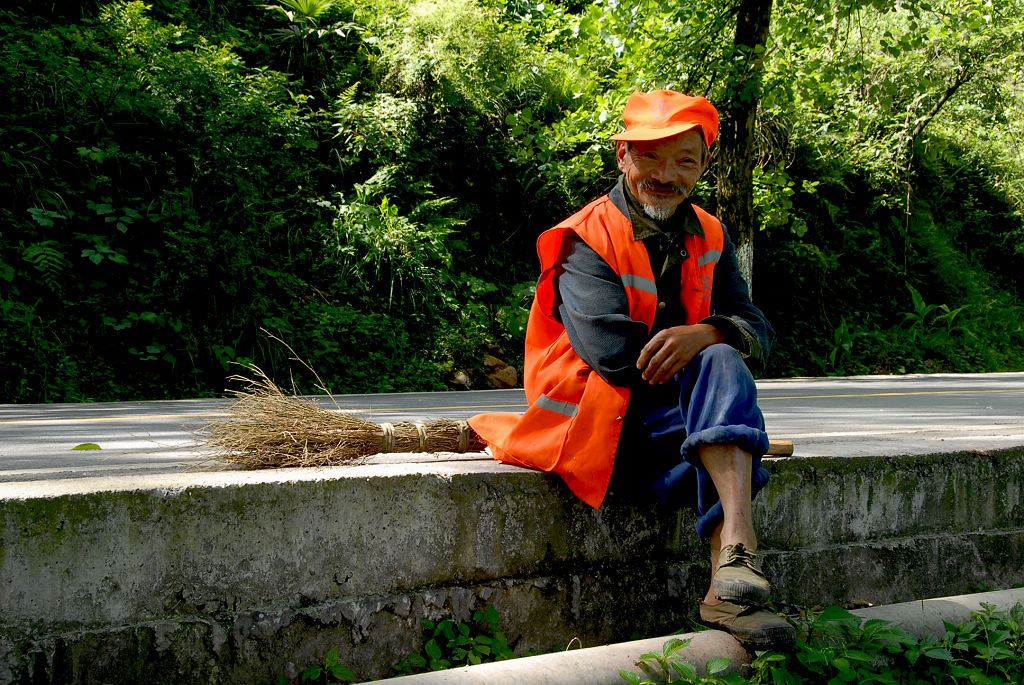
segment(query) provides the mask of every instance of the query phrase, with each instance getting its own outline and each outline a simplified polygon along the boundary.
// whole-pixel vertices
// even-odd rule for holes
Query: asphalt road
[[[769,380],[758,381],[760,403],[772,438],[793,440],[796,456],[887,456],[1024,446],[1024,373],[890,376]],[[226,419],[229,399],[84,404],[0,405],[0,483],[133,474],[176,473],[207,460],[195,432],[207,422]],[[490,390],[480,391],[336,396],[317,400],[323,404],[377,422],[464,418],[483,411],[523,412],[526,403],[522,390]],[[75,451],[74,447],[89,442],[101,449]]]

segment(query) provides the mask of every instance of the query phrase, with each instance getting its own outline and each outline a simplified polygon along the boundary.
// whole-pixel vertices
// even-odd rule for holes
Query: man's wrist
[[[707,346],[720,343],[726,343],[727,339],[720,329],[711,324],[705,323],[699,323],[694,325],[701,329],[707,340]]]

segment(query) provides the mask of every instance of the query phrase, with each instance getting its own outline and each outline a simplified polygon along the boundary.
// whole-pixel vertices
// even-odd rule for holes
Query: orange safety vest
[[[630,317],[653,327],[658,301],[656,283],[647,251],[642,241],[633,239],[632,223],[606,195],[539,237],[537,247],[542,269],[526,333],[524,385],[529,406],[525,413],[482,413],[468,420],[472,428],[489,446],[494,457],[502,462],[558,473],[577,496],[592,507],[600,507],[608,488],[631,389],[606,383],[571,347],[565,328],[558,318],[557,270],[567,254],[567,232],[573,231],[603,258],[620,277],[626,292]],[[680,299],[689,325],[709,317],[714,270],[725,242],[721,222],[694,205],[706,238],[687,234],[684,245],[691,256],[682,263]]]

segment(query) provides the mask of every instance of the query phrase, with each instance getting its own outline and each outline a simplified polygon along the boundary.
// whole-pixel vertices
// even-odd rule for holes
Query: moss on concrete
[[[1024,478],[1024,450],[1005,450],[991,453],[969,452],[945,455],[881,458],[827,458],[774,460],[767,465],[773,478],[755,504],[755,514],[762,526],[762,544],[783,549],[812,545],[835,544],[888,538],[894,535],[954,534],[984,529],[998,530],[1024,527],[1024,508],[1021,501],[1021,483]]]

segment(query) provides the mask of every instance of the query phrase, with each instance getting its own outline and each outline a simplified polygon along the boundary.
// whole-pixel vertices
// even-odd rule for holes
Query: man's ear
[[[705,142],[703,146],[702,163],[702,167],[699,174],[698,173],[698,178],[701,178],[709,166],[711,161],[711,151]]]
[[[625,158],[628,147],[628,142],[619,140],[620,141],[616,141],[616,157],[619,170],[624,173],[625,171]]]

